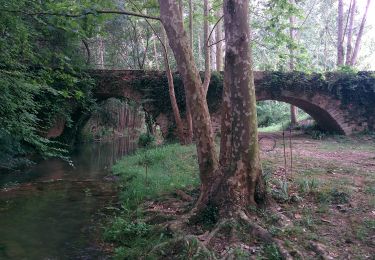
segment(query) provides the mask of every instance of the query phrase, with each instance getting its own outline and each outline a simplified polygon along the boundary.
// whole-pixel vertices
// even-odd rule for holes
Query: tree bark
[[[160,10],[160,18],[168,36],[170,44],[176,60],[178,70],[182,78],[187,98],[188,103],[191,109],[193,124],[193,128],[196,141],[197,152],[201,183],[201,191],[207,190],[215,178],[218,167],[218,161],[215,149],[215,146],[208,107],[203,91],[199,72],[194,62],[194,59],[188,36],[183,26],[183,22],[179,13],[178,5],[175,0],[159,0]]]
[[[344,57],[343,38],[344,34],[343,19],[343,0],[338,0],[338,20],[337,41],[337,66],[341,66],[344,65]]]
[[[264,190],[259,157],[257,124],[256,103],[254,80],[252,68],[252,55],[250,47],[250,36],[248,10],[249,10],[248,1],[236,0],[224,0],[224,23],[226,39],[226,46],[225,67],[224,76],[225,80],[224,95],[224,109],[222,125],[224,129],[231,129],[231,131],[223,131],[222,136],[226,141],[226,145],[221,149],[225,148],[228,150],[222,152],[220,164],[222,168],[223,178],[217,192],[214,197],[215,203],[221,207],[222,214],[226,215],[237,210],[242,210],[251,205],[256,205],[256,189],[260,187],[258,191],[263,194]]]
[[[357,58],[359,51],[362,37],[364,28],[366,22],[368,10],[371,0],[367,0],[367,2],[364,14],[361,22],[360,29],[358,33],[354,49],[353,54],[351,60],[351,65],[353,66],[356,64]]]
[[[190,45],[192,49],[193,50],[194,50],[193,37],[193,4],[192,0],[189,0],[189,29]]]

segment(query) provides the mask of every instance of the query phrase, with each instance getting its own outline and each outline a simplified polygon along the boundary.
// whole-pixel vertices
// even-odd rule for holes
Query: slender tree
[[[352,66],[356,64],[357,60],[357,58],[360,48],[362,38],[364,29],[366,22],[368,11],[371,1],[372,0],[367,0],[367,2],[364,13],[362,19],[359,31],[357,37],[353,53],[352,57],[350,62]]]
[[[295,61],[294,54],[295,56],[294,49],[294,42],[296,39],[295,21],[295,17],[296,16],[292,15],[289,17],[290,25],[289,30],[291,43],[289,45],[289,69],[290,71],[294,71],[295,67]],[[293,105],[291,105],[290,107],[291,123],[292,127],[293,126],[297,124],[297,107],[296,107]],[[295,5],[294,0],[289,0],[289,2],[291,5]]]
[[[204,42],[205,62],[205,73],[203,85],[204,93],[206,95],[208,90],[211,74],[211,54],[209,44],[209,2],[208,0],[204,0]]]
[[[179,13],[179,7],[175,0],[159,0],[160,10],[160,18],[168,36],[170,45],[174,54],[177,63],[177,67],[184,84],[188,102],[191,110],[194,134],[196,141],[198,160],[202,190],[207,190],[215,178],[215,174],[218,168],[218,161],[215,149],[215,146],[208,107],[202,87],[202,82],[200,78],[199,72],[195,64],[192,50],[189,43],[189,38],[183,26],[183,22]]]
[[[216,27],[216,50],[216,70],[218,71],[222,71],[223,69],[223,45],[222,38],[223,40],[222,24],[223,23],[219,22]],[[220,19],[222,15],[222,9],[219,9],[217,12],[216,17],[217,15],[217,19]]]
[[[343,46],[344,36],[344,17],[343,4],[343,0],[338,0],[338,9],[337,26],[338,24],[337,31],[337,66],[342,66],[344,63],[344,50]]]

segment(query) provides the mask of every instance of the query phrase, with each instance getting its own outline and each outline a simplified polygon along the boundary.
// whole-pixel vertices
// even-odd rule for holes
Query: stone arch
[[[321,128],[330,132],[335,133],[347,135],[352,133],[353,131],[352,127],[347,123],[346,117],[347,111],[341,109],[340,104],[341,104],[340,100],[335,99],[326,95],[322,95],[318,93],[313,95],[307,95],[302,93],[299,95],[295,93],[287,91],[284,91],[277,96],[265,91],[260,92],[262,93],[257,94],[257,101],[261,101],[272,100],[283,102],[293,105],[303,110],[311,116],[318,124]]]

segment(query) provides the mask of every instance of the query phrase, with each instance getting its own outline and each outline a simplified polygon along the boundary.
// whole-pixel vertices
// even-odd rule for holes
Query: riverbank
[[[309,259],[319,257],[370,259],[374,254],[375,222],[375,192],[375,142],[372,136],[348,137],[332,137],[321,140],[314,140],[310,137],[299,135],[293,136],[293,172],[288,165],[285,176],[282,139],[276,135],[277,145],[275,150],[261,154],[264,174],[266,174],[269,193],[277,203],[266,210],[254,210],[254,222],[267,230],[275,238],[283,242],[285,248],[295,257],[303,257]],[[190,258],[194,256],[203,259],[224,257],[229,255],[248,258],[278,259],[282,256],[274,244],[268,244],[251,237],[245,226],[237,227],[235,237],[226,233],[224,227],[210,242],[207,235],[212,228],[214,217],[209,210],[200,223],[190,223],[188,229],[182,229],[177,233],[167,225],[185,215],[193,206],[198,194],[199,183],[195,147],[173,144],[146,150],[138,151],[136,155],[124,158],[113,167],[114,173],[120,176],[120,197],[123,208],[122,212],[113,219],[112,224],[105,232],[105,239],[116,246],[115,255],[117,259],[160,258],[175,257]]]

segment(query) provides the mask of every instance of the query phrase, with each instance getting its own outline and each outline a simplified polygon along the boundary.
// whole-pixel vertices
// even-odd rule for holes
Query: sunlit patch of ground
[[[294,222],[293,229],[280,229],[276,226],[267,227],[275,230],[275,235],[281,239],[289,241],[295,247],[306,253],[308,257],[314,258],[317,244],[328,256],[338,259],[372,259],[375,254],[375,142],[373,137],[369,136],[345,137],[328,137],[321,140],[314,140],[307,136],[301,135],[293,135],[291,139],[292,143],[293,165],[291,170],[289,135],[287,133],[284,141],[281,134],[273,135],[277,140],[277,146],[275,150],[266,153],[262,152],[263,169],[271,175],[270,182],[277,191],[275,195],[279,198],[280,210]],[[281,168],[285,168],[285,156],[287,161],[286,175],[275,175]],[[286,147],[284,156],[284,143]]]

